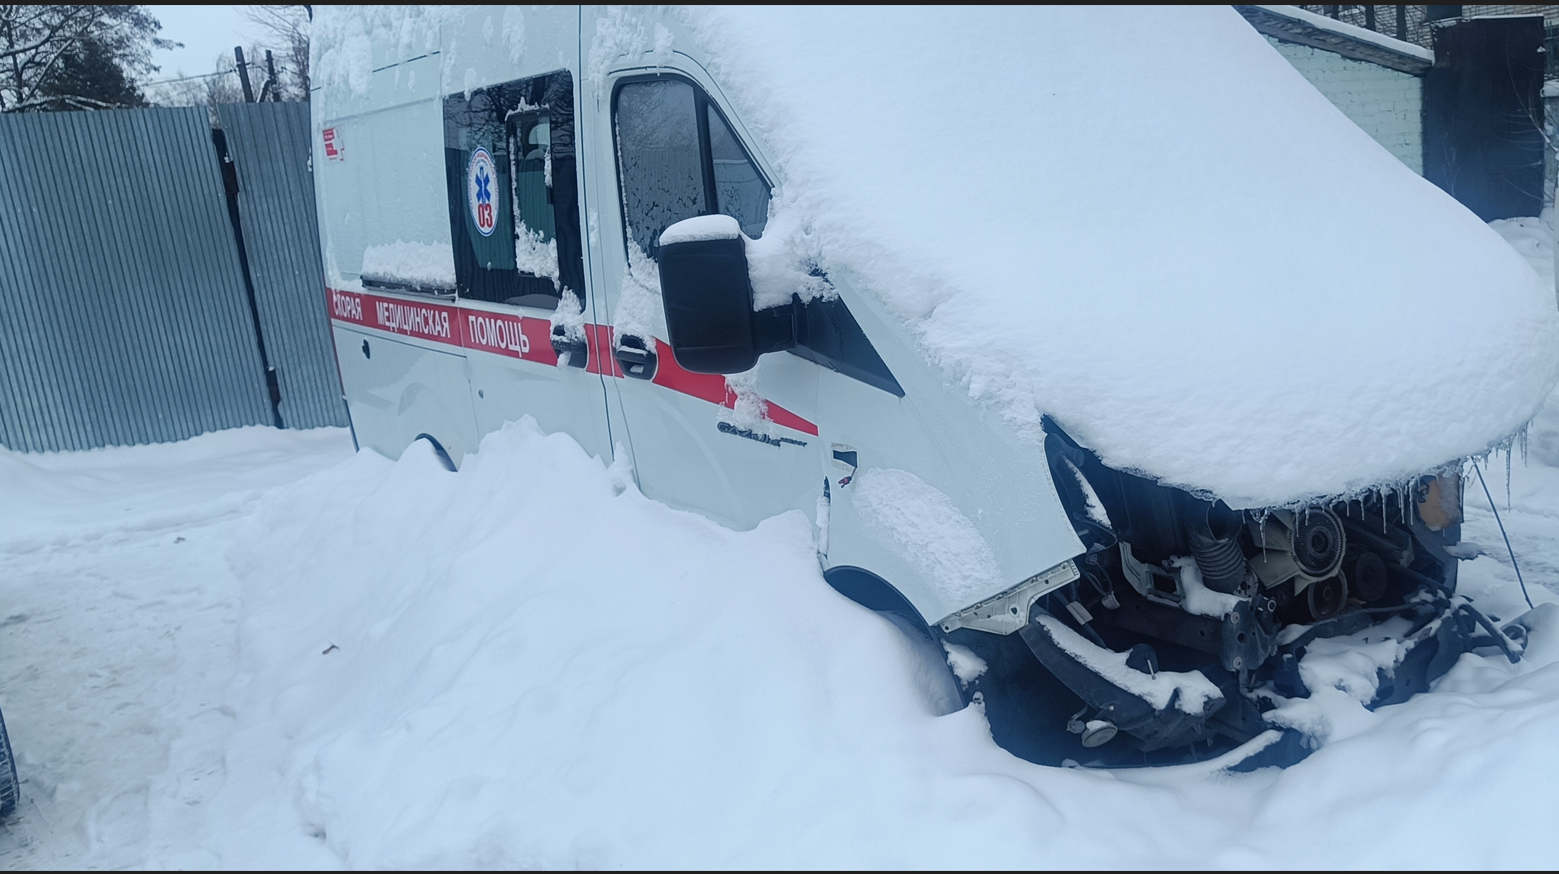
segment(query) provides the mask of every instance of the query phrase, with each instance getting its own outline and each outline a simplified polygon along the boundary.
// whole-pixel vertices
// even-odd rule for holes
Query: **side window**
[[[654,258],[660,234],[672,223],[695,216],[720,213],[735,217],[748,237],[760,237],[767,220],[770,186],[731,131],[720,112],[696,86],[677,78],[631,81],[620,86],[615,97],[615,120],[624,216],[629,242]]]
[[[770,195],[769,187],[728,126],[713,106],[708,106],[706,122],[708,131],[713,180],[718,212],[736,218],[743,232],[750,238],[760,238],[767,220]]]
[[[661,233],[673,223],[696,216],[719,213],[735,217],[747,237],[760,238],[766,224],[772,189],[718,110],[696,86],[684,80],[663,77],[627,82],[618,88],[615,98],[615,125],[627,244],[655,258]],[[902,398],[903,390],[841,300],[813,301],[800,308],[794,354]]]
[[[904,396],[904,391],[843,302],[836,298],[831,300],[813,300],[802,307],[797,323],[797,345],[787,351],[849,377],[900,397]]]
[[[584,273],[574,141],[573,84],[567,71],[447,96],[444,101],[446,172],[458,295],[472,299],[552,309],[565,294],[584,298]]]

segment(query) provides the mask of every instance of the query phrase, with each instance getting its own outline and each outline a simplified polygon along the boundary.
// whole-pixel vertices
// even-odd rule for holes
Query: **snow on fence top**
[[[1343,116],[1230,8],[809,8],[695,10],[687,19],[710,56],[709,67],[780,175],[770,230],[790,228],[788,244],[832,274],[851,278],[911,325],[927,353],[1033,440],[1045,412],[1110,463],[1245,506],[1279,505],[1396,482],[1485,448],[1523,427],[1559,375],[1559,315],[1554,294],[1500,237],[1443,192],[1413,174]]]

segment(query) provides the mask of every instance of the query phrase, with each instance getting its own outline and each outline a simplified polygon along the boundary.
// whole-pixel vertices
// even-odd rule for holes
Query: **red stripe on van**
[[[356,292],[327,289],[332,319],[398,334],[455,346],[463,346],[462,326],[460,322],[460,311],[456,307],[434,302],[410,301]]]
[[[545,319],[488,312],[429,301],[411,300],[326,288],[329,310],[333,320],[478,351],[493,353],[555,367],[558,360],[550,341],[551,324]],[[656,339],[657,371],[652,381],[655,385],[728,408],[734,408],[737,399],[722,375],[693,373],[679,366],[669,345]],[[588,324],[584,326],[590,353],[586,372],[626,378],[613,353],[614,330],[608,325]],[[772,402],[767,402],[768,418],[776,424],[814,436],[820,432],[815,424]]]
[[[618,378],[624,378],[624,373],[612,352],[614,345],[614,330],[611,326],[589,323],[584,326],[589,352],[587,373],[599,373]]]
[[[556,367],[558,357],[550,341],[551,321],[538,318],[495,313],[482,310],[461,308],[461,345],[468,349],[482,351]]]
[[[656,352],[658,360],[656,373],[652,380],[654,384],[713,403],[734,409],[738,397],[728,387],[723,375],[695,373],[682,368],[676,361],[670,345],[656,339]],[[766,401],[768,418],[775,423],[814,436],[819,433],[816,425],[770,401]]]

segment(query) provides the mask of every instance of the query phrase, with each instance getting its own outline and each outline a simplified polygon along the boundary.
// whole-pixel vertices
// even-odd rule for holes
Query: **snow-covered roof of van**
[[[1500,237],[1446,194],[1417,176],[1345,118],[1230,8],[787,8],[697,10],[687,15],[715,78],[778,171],[780,186],[769,228],[833,274],[850,277],[910,325],[926,353],[1032,438],[1046,412],[1108,463],[1246,506],[1277,505],[1391,484],[1496,444],[1523,427],[1559,376],[1559,313],[1554,294]]]

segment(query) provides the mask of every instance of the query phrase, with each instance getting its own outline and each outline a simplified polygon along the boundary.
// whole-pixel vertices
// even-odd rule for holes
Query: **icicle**
[[[1507,445],[1506,452],[1506,484],[1507,512],[1511,511],[1511,465],[1512,453]]]

